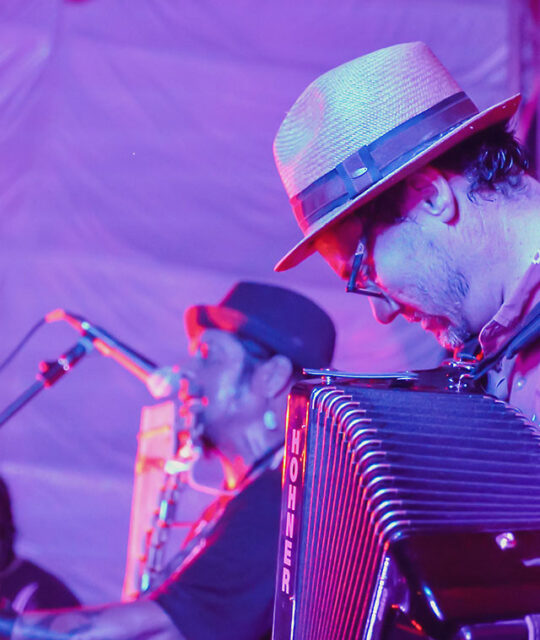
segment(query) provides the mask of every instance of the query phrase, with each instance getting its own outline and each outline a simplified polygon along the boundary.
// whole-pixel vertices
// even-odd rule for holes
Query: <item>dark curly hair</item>
[[[467,177],[469,184],[468,198],[473,202],[477,195],[484,199],[490,199],[494,194],[499,193],[506,197],[510,197],[513,191],[518,190],[523,187],[523,176],[529,168],[529,162],[525,151],[504,122],[493,126],[471,137],[443,154],[431,162],[433,166],[442,171],[448,171],[461,174]]]

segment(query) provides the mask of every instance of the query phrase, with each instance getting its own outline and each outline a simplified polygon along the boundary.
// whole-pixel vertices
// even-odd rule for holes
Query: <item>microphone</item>
[[[148,378],[145,383],[152,396],[157,399],[177,395],[180,389],[181,380],[185,377],[181,372],[178,365],[157,368]]]
[[[144,383],[151,394],[156,399],[171,396],[179,387],[180,375],[177,367],[168,367],[158,368],[157,364],[119,340],[102,328],[91,324],[83,317],[66,311],[62,309],[57,309],[46,314],[45,321],[49,323],[59,321],[65,321],[83,335],[90,339],[97,351],[104,355],[113,359]]]

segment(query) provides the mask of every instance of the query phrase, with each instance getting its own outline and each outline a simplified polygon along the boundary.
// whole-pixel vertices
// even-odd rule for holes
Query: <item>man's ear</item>
[[[415,210],[431,216],[435,216],[445,223],[450,223],[455,219],[456,213],[456,203],[453,190],[449,181],[444,174],[431,165],[427,165],[414,173],[406,179],[407,185],[413,193],[412,194],[416,202]]]
[[[279,395],[287,389],[293,372],[293,366],[291,361],[286,356],[278,354],[274,356],[257,367],[253,377],[253,388],[266,398],[273,398]]]

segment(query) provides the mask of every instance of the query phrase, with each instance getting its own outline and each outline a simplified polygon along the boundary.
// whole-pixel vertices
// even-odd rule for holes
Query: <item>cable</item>
[[[23,347],[33,335],[40,327],[46,323],[45,318],[41,318],[27,333],[17,345],[0,364],[0,372],[11,362]]]

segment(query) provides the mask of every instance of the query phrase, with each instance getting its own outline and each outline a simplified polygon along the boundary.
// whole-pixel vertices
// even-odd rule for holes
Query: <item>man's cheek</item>
[[[222,379],[219,382],[215,398],[216,397],[220,404],[224,404],[229,402],[235,397],[237,389],[236,380],[231,377],[226,377]]]

